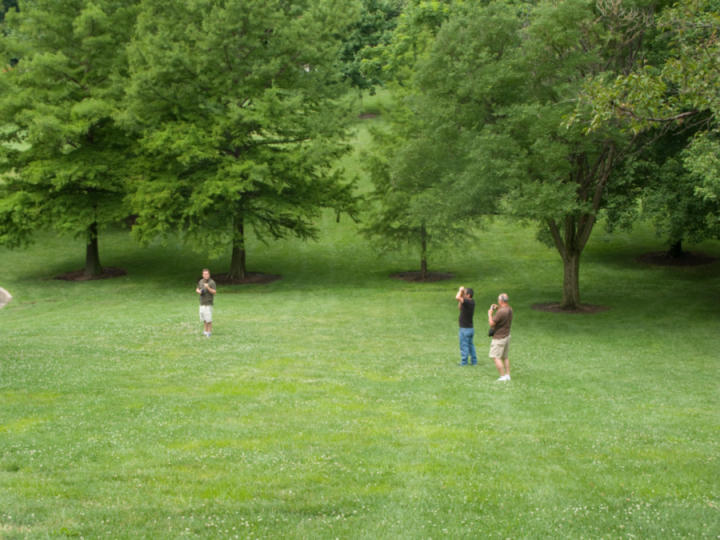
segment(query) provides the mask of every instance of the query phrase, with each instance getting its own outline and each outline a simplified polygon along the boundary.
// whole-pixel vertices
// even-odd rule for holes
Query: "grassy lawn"
[[[225,272],[228,259],[208,260],[177,242],[141,248],[122,232],[110,232],[101,242],[103,264],[128,270],[124,278],[78,283],[53,280],[52,276],[81,267],[83,249],[74,239],[43,236],[32,249],[0,252],[0,283],[15,299],[0,312],[0,537],[291,538],[717,538],[720,534],[720,263],[690,268],[660,268],[635,263],[635,256],[663,247],[647,230],[609,236],[598,226],[582,261],[581,278],[583,301],[611,308],[593,315],[564,315],[533,311],[531,304],[559,300],[562,270],[558,255],[534,241],[534,231],[498,220],[476,242],[435,256],[430,269],[454,272],[453,280],[424,284],[389,279],[390,273],[417,268],[413,254],[379,256],[357,233],[357,225],[326,215],[318,242],[282,241],[266,246],[250,239],[249,269],[284,276],[272,284],[220,287],[216,302],[214,335],[204,339],[193,288],[203,265]],[[483,308],[507,291],[515,311],[511,352],[513,381],[502,385],[488,357]],[[456,288],[462,284],[476,290],[479,367],[458,367]],[[710,242],[690,248],[720,257],[720,243]]]

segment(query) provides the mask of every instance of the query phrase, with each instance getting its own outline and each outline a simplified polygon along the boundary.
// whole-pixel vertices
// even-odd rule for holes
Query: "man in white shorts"
[[[207,337],[210,337],[212,330],[212,314],[214,298],[216,292],[216,283],[212,280],[208,269],[202,269],[202,278],[197,284],[196,291],[200,296],[200,300],[199,315],[204,324],[204,330],[203,334]]]
[[[501,293],[498,297],[498,304],[492,304],[488,312],[488,322],[490,326],[494,331],[493,337],[490,348],[489,357],[493,359],[500,375],[498,381],[510,381],[510,368],[509,353],[510,331],[513,313],[511,306],[508,304],[509,300],[507,293]]]

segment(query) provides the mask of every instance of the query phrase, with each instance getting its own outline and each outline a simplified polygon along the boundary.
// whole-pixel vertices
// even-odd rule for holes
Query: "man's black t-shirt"
[[[461,305],[460,309],[459,320],[459,326],[462,328],[473,328],[473,316],[474,312],[475,304],[474,300],[466,298]]]

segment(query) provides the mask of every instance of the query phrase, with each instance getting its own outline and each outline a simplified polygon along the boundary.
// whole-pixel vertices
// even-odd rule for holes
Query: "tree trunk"
[[[671,245],[667,252],[667,256],[671,258],[680,258],[684,256],[684,252],[682,246],[682,238]]]
[[[243,280],[247,277],[246,256],[244,226],[242,215],[240,214],[235,217],[231,262],[228,277],[231,280]]]
[[[427,277],[427,272],[428,268],[427,261],[427,233],[424,223],[421,227],[421,279],[424,281]]]
[[[561,307],[568,310],[580,308],[579,270],[581,253],[572,251],[563,256],[564,275],[563,280],[563,298]]]
[[[594,163],[588,163],[588,154],[578,154],[571,179],[578,184],[578,200],[583,203],[590,203],[592,211],[578,214],[567,214],[560,220],[549,219],[547,222],[554,244],[561,256],[564,268],[562,309],[573,310],[580,307],[579,276],[580,256],[590,238],[610,175],[618,156],[613,140],[606,140],[603,144],[603,150]]]
[[[100,263],[98,239],[98,227],[96,221],[90,225],[88,232],[88,238],[86,248],[86,259],[85,266],[83,274],[87,277],[94,277],[103,274],[103,269]]]

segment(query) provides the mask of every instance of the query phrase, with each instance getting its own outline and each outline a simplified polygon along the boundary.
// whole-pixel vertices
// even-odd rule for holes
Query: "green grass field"
[[[218,273],[226,270],[227,257],[211,261],[175,241],[142,248],[121,231],[107,233],[100,246],[103,264],[128,270],[125,277],[87,282],[64,282],[51,277],[82,266],[83,247],[73,239],[42,235],[35,247],[18,251],[0,250],[0,283],[15,299],[0,311],[0,538],[173,538],[718,538],[720,534],[720,263],[690,268],[662,268],[638,264],[634,257],[663,247],[647,229],[610,236],[598,226],[583,258],[580,277],[583,301],[611,308],[593,315],[565,315],[532,311],[531,304],[560,300],[562,269],[558,255],[534,241],[534,230],[497,220],[472,243],[431,258],[431,269],[454,272],[453,280],[423,284],[391,280],[389,274],[418,267],[411,252],[380,256],[358,234],[356,224],[326,215],[318,242],[280,241],[267,246],[250,239],[249,269],[283,275],[272,284],[220,287],[216,301],[214,335],[204,339],[193,287],[204,264]],[[503,385],[487,355],[483,308],[507,291],[515,311],[511,352],[514,380]],[[458,367],[456,288],[462,284],[476,289],[479,367]],[[720,242],[709,242],[690,248],[720,257]]]

